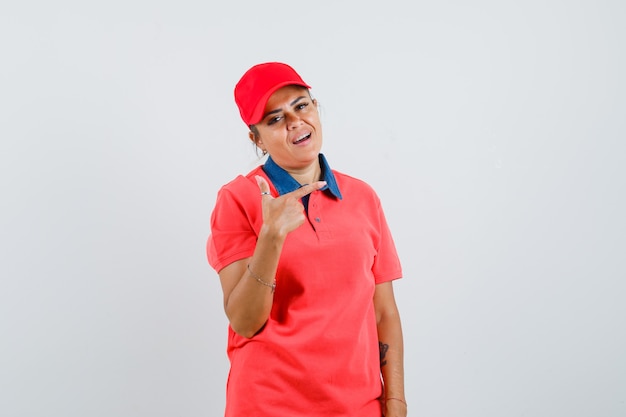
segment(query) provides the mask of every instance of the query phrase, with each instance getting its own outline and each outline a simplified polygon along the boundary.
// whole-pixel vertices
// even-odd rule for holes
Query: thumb
[[[262,196],[269,195],[271,195],[269,185],[265,179],[261,176],[256,175],[255,178],[260,190]]]

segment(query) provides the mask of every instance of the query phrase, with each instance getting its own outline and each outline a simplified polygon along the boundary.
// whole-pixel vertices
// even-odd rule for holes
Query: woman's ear
[[[321,109],[318,101],[316,100],[318,99],[312,99],[313,104],[314,104],[319,116],[320,116],[321,119]]]
[[[259,146],[261,142],[259,137],[252,131],[249,131],[249,138],[255,145]]]
[[[265,149],[263,149],[262,142],[261,138],[251,130],[250,132],[249,130],[249,139],[259,148],[264,152],[265,152]]]

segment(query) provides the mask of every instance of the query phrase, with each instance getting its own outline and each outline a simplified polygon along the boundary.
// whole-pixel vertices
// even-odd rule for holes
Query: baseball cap
[[[308,88],[312,88],[306,84],[294,69],[289,65],[279,62],[267,62],[253,66],[244,74],[236,85],[234,91],[235,100],[243,120],[246,125],[253,125],[261,121],[267,101],[272,94],[280,88],[289,85],[299,85]]]

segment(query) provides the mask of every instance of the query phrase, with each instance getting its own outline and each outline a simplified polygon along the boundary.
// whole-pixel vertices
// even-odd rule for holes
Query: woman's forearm
[[[233,263],[233,273],[237,282],[225,301],[225,310],[231,326],[235,332],[244,337],[253,337],[263,326],[269,317],[273,301],[273,294],[278,263],[284,241],[284,237],[266,228],[261,229],[253,257]]]
[[[381,373],[383,378],[385,398],[396,398],[405,401],[404,382],[403,343],[403,338],[399,316],[395,316],[383,315],[378,324],[378,330],[380,353],[380,359]]]
[[[392,282],[377,285],[376,293],[374,299],[377,316],[377,325],[380,353],[380,366],[384,389],[383,396],[383,409],[386,417],[404,417],[407,413],[407,407],[404,386],[404,358],[403,337],[400,316],[394,299]]]

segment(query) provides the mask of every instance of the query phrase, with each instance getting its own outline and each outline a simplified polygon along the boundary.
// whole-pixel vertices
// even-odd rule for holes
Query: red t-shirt
[[[382,392],[377,331],[373,302],[374,285],[402,277],[401,265],[379,200],[373,189],[361,180],[333,171],[343,199],[338,199],[325,190],[311,193],[308,204],[308,221],[287,236],[278,265],[273,306],[268,321],[262,330],[250,339],[239,336],[229,326],[227,350],[231,365],[227,386],[226,417],[326,416],[347,417],[381,417],[381,407],[378,400]],[[273,195],[278,195],[275,188],[260,166],[247,175],[238,177],[220,189],[211,219],[211,233],[207,245],[208,262],[217,271],[235,261],[252,256],[262,223],[261,198],[254,176],[261,175],[267,179]]]

